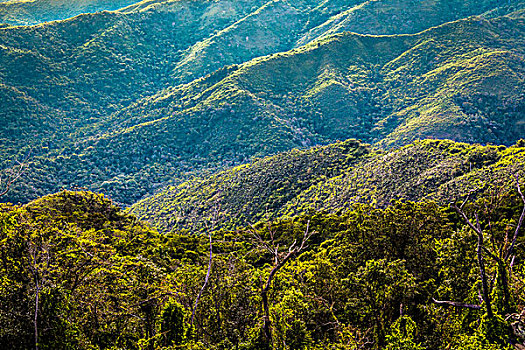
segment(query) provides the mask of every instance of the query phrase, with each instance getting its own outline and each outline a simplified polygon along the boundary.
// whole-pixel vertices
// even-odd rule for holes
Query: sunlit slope
[[[102,11],[110,11],[119,9],[132,4],[137,0],[6,0],[0,2],[0,23],[5,23],[13,25],[32,25],[50,21],[66,19],[84,13],[90,13]]]
[[[10,101],[9,109],[0,112],[5,120],[13,120],[0,135],[0,140],[11,146],[2,149],[5,155],[14,155],[23,146],[61,148],[71,138],[70,133],[125,107],[139,98],[156,94],[165,87],[189,82],[228,65],[243,63],[257,57],[288,50],[300,44],[303,36],[332,18],[353,9],[379,5],[391,8],[392,4],[383,1],[371,2],[362,1],[314,0],[296,2],[253,0],[208,2],[204,1],[145,1],[128,7],[119,12],[108,12],[79,16],[69,20],[30,27],[0,27],[0,84],[9,96],[1,97]],[[424,8],[437,14],[420,18],[429,18],[429,22],[407,32],[413,32],[454,19],[460,14],[465,15],[478,14],[496,6],[492,0],[479,3],[464,2],[461,12],[448,11],[439,3]],[[365,34],[380,33],[369,28],[342,28],[327,31],[327,35],[348,29]],[[17,135],[27,133],[35,136],[21,140]],[[41,124],[50,124],[51,128],[40,128]],[[25,4],[45,4],[31,1]],[[385,11],[376,11],[378,17]],[[392,33],[405,33],[401,29]],[[337,108],[346,108],[345,103]]]
[[[457,141],[505,144],[513,144],[525,134],[524,113],[524,65],[523,57],[525,30],[523,18],[504,18],[487,21],[479,18],[454,22],[414,35],[388,36],[366,36],[348,33],[336,35],[295,50],[256,59],[242,65],[227,67],[191,83],[168,88],[152,96],[139,100],[109,117],[76,129],[72,137],[76,142],[63,150],[60,156],[47,156],[35,167],[39,170],[26,175],[27,182],[12,194],[13,201],[22,200],[31,192],[26,185],[45,191],[75,185],[106,192],[122,203],[131,203],[168,181],[184,178],[189,173],[208,168],[215,169],[247,161],[252,157],[268,155],[298,147],[304,147],[352,138],[389,147],[406,144],[418,138],[449,138]],[[52,177],[53,181],[44,180],[41,176]]]
[[[335,213],[350,209],[354,203],[369,203],[382,207],[399,200],[431,200],[445,205],[454,200],[460,200],[469,193],[482,194],[492,185],[500,186],[506,184],[513,186],[515,174],[525,167],[525,150],[523,142],[511,147],[482,146],[448,141],[419,141],[389,152],[382,152],[351,140],[344,142],[302,151],[293,151],[262,159],[207,177],[200,177],[165,190],[132,206],[131,212],[141,218],[149,221],[163,231],[186,229],[193,232],[204,229],[210,217],[216,217],[220,227],[232,228],[287,215],[292,216],[314,210],[321,210]]]
[[[486,17],[497,17],[525,8],[525,2],[521,0],[502,1],[498,0],[431,0],[419,1],[389,0],[371,1],[363,2],[357,6],[342,11],[316,27],[311,29],[298,41],[298,45],[302,45],[313,40],[328,36],[339,32],[348,31],[359,33],[376,34],[401,34],[416,33],[444,23],[474,15],[482,15]]]

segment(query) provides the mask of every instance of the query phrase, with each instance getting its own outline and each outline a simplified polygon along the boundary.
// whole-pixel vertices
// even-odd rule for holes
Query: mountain
[[[312,29],[297,42],[301,45],[336,33],[347,31],[365,34],[387,35],[416,33],[444,23],[474,15],[479,15],[487,18],[500,16],[521,10],[525,7],[525,3],[521,1],[511,1],[507,2],[497,1],[464,1],[448,0],[419,2],[415,1],[391,0],[383,0],[379,1],[367,1],[349,9],[342,11],[320,25]]]
[[[171,186],[154,196],[145,199],[133,205],[130,210],[136,216],[151,223],[163,231],[187,229],[192,232],[207,228],[209,218],[218,213],[216,226],[230,229],[272,219],[302,215],[309,212],[325,211],[335,213],[350,210],[358,203],[369,203],[379,207],[387,207],[398,201],[435,201],[444,206],[455,200],[461,200],[474,189],[479,197],[492,186],[514,186],[514,176],[525,168],[525,143],[521,141],[513,147],[472,145],[447,141],[428,140],[416,142],[388,152],[382,151],[356,141],[350,140],[330,145],[301,151],[296,150],[265,158],[209,176],[192,179],[177,186]]]
[[[433,137],[472,142],[489,142],[511,145],[523,135],[523,14],[517,11],[512,15],[485,20],[477,17],[445,24],[416,34],[381,36],[348,33],[334,34],[289,51],[272,54],[296,46],[301,36],[343,10],[336,2],[303,2],[291,5],[283,0],[269,3],[186,1],[146,1],[119,11],[86,15],[33,27],[4,27],[0,29],[0,99],[6,107],[0,114],[5,123],[0,126],[2,168],[8,168],[31,150],[31,168],[5,200],[23,202],[63,188],[82,187],[104,192],[120,203],[130,204],[157,190],[169,181],[175,183],[207,169],[214,170],[249,161],[254,156],[264,156],[296,148],[355,138],[389,148],[420,138]],[[201,65],[193,59],[207,56],[196,48],[214,47],[226,33],[236,40],[209,52],[223,55],[214,60],[207,58]],[[250,33],[263,33],[252,40],[241,34],[251,30],[260,25]],[[472,12],[491,9],[487,1],[487,7],[470,5]],[[286,43],[275,42],[266,38],[287,36]]]
[[[85,13],[90,13],[102,11],[110,11],[119,9],[135,3],[137,1],[131,0],[5,0],[0,2],[0,23],[4,23],[12,25],[34,25],[45,22],[65,19]]]
[[[105,11],[29,26],[0,25],[0,349],[244,349],[464,349],[521,349],[525,343],[524,194],[525,144],[524,59],[525,9],[522,1],[390,0],[146,0],[114,11]],[[57,17],[59,2],[0,0],[17,20],[35,20],[25,9],[38,8],[39,15]],[[71,11],[86,11],[87,2],[71,2]]]

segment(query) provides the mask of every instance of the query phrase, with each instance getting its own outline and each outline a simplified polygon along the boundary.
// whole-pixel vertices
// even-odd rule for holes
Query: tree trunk
[[[503,301],[503,308],[504,306],[503,314],[508,314],[513,312],[511,312],[510,303],[510,294],[508,286],[508,282],[507,271],[505,260],[500,260],[498,263],[498,273],[503,293],[504,298]]]
[[[484,261],[482,254],[483,240],[483,236],[482,232],[478,231],[477,230],[478,236],[477,255],[480,272],[480,276],[482,280],[482,290],[484,302],[487,310],[487,314],[490,319],[494,318],[493,317],[493,313],[491,303],[490,294],[488,286],[487,278],[485,270]]]
[[[271,332],[271,322],[269,314],[268,293],[267,289],[263,289],[261,293],[261,294],[263,305],[264,318],[263,319],[264,323],[263,328],[265,337],[269,345],[270,344],[272,343]]]
[[[264,323],[263,327],[267,343],[270,345],[272,344],[271,323],[269,312],[268,293],[269,289],[270,289],[273,278],[279,269],[283,267],[287,262],[289,260],[295,256],[296,252],[295,250],[291,250],[285,257],[281,262],[277,263],[271,271],[264,288],[263,288],[261,292],[261,296],[263,303],[264,319]]]
[[[212,237],[210,232],[209,237],[209,259],[207,272],[206,274],[204,283],[195,301],[191,317],[190,324],[193,325],[195,315],[198,305],[200,298],[208,283],[210,275],[212,264],[213,255],[212,244]]]
[[[38,318],[39,300],[39,296],[40,286],[38,282],[38,278],[36,277],[35,276],[36,285],[35,302],[34,323],[34,329],[35,349],[37,350],[39,349],[38,342]]]

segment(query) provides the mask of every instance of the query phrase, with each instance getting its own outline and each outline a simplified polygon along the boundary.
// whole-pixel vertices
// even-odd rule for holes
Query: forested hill
[[[476,235],[452,208],[431,203],[398,203],[382,210],[368,205],[357,205],[350,211],[334,214],[313,212],[294,218],[277,218],[252,227],[239,227],[235,231],[217,230],[210,215],[208,235],[187,235],[186,231],[160,234],[121,210],[101,195],[84,192],[63,192],[42,198],[23,206],[0,205],[0,348],[14,350],[39,349],[198,349],[202,350],[239,349],[249,350],[290,349],[408,349],[517,350],[525,339],[522,311],[525,304],[523,260],[524,231],[517,230],[516,250],[507,240],[513,235],[524,205],[515,186],[506,189],[496,186],[489,194],[460,206],[467,217],[479,219],[480,227],[488,238],[484,246],[486,276],[480,278]],[[482,279],[487,284],[482,301],[479,290]],[[512,258],[510,268],[502,262],[507,253]]]
[[[358,203],[366,203],[385,208],[399,201],[434,201],[443,205],[462,199],[469,193],[482,197],[498,186],[506,188],[514,186],[515,174],[525,168],[525,143],[521,141],[513,147],[472,145],[447,141],[419,141],[398,149],[387,152],[375,149],[355,141],[350,140],[330,145],[301,151],[295,150],[259,160],[211,176],[196,178],[177,186],[171,186],[158,194],[132,205],[131,213],[150,222],[164,232],[186,229],[190,232],[207,230],[210,217],[215,217],[217,227],[226,227],[230,229],[272,219],[320,211],[335,213],[351,209]]]
[[[76,16],[80,14],[85,13],[116,10],[135,3],[135,0],[4,0],[0,2],[0,23],[6,23],[12,25],[32,25],[50,21],[61,20]]]
[[[174,31],[164,31],[161,26],[173,22],[173,13],[161,6],[133,11],[129,14],[111,13],[83,16],[67,21],[36,27],[0,29],[5,40],[0,74],[5,122],[2,126],[3,160],[33,147],[31,169],[6,200],[24,202],[39,195],[74,186],[105,192],[120,203],[131,204],[169,181],[177,181],[206,168],[215,169],[247,161],[254,156],[263,156],[296,148],[328,143],[354,137],[386,147],[406,144],[417,138],[437,137],[469,142],[488,142],[511,145],[524,134],[524,53],[525,23],[521,12],[488,20],[473,18],[449,23],[413,35],[373,36],[348,33],[336,34],[290,51],[257,58],[243,64],[228,66],[189,83],[163,88],[176,80],[172,74],[182,61],[188,43],[203,37],[218,24],[213,22],[194,28],[188,20],[185,37]],[[58,44],[41,47],[34,37],[38,37]],[[38,66],[36,73],[22,68],[29,65]]]
[[[0,0],[0,349],[128,350],[325,350],[329,349],[400,350],[450,349],[473,350],[523,350],[525,340],[525,0],[146,0],[136,3],[123,0]]]

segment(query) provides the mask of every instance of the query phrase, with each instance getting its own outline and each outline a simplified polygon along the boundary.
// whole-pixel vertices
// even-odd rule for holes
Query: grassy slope
[[[2,126],[0,140],[17,145],[12,149],[2,148],[2,158],[15,152],[22,145],[30,145],[60,148],[66,144],[70,133],[83,125],[87,125],[127,105],[139,97],[149,95],[170,84],[169,72],[187,48],[218,30],[246,15],[242,1],[238,3],[236,15],[201,24],[200,19],[210,6],[207,1],[183,2],[175,2],[165,11],[153,9],[126,14],[114,13],[103,13],[79,16],[69,20],[28,27],[6,27],[0,29],[0,85],[9,92],[6,97],[10,99],[11,110],[1,112],[4,119],[11,121]],[[20,132],[34,134],[34,138],[18,138]],[[47,112],[40,114],[37,108],[26,107],[30,102]],[[49,124],[40,119],[50,120]]]
[[[13,134],[21,133],[36,134],[35,140],[23,139],[22,144],[40,144],[37,140],[44,139],[47,147],[62,147],[70,131],[124,107],[141,96],[155,94],[160,88],[179,82],[187,82],[229,64],[244,62],[252,58],[291,48],[304,33],[340,12],[361,2],[348,2],[343,6],[340,1],[303,1],[292,5],[283,1],[266,3],[262,0],[246,0],[241,2],[227,1],[216,2],[198,1],[146,1],[124,10],[122,14],[106,13],[78,17],[67,21],[26,28],[4,28],[0,30],[0,60],[2,64],[0,71],[0,85],[18,92],[17,98],[11,98],[12,110],[3,117],[14,122],[7,124],[0,137],[7,142],[20,141]],[[478,13],[483,7],[468,3],[469,14]],[[3,158],[16,152],[17,146],[3,151]],[[29,99],[39,108],[27,108]],[[436,12],[449,13],[436,6]],[[39,121],[40,116],[52,122]],[[441,22],[428,22],[427,27]],[[49,124],[53,127],[49,130],[45,128]],[[443,17],[443,21],[453,19]]]
[[[160,193],[135,204],[131,210],[133,214],[154,224],[161,230],[182,229],[198,230],[204,228],[204,223],[217,212],[218,224],[231,228],[242,226],[265,219],[302,214],[312,209],[335,212],[351,208],[354,203],[371,203],[377,206],[385,206],[397,200],[434,200],[446,205],[452,200],[459,199],[471,190],[486,190],[491,183],[512,183],[513,174],[525,166],[525,147],[482,146],[448,141],[426,141],[416,142],[389,152],[377,151],[355,141],[351,141],[300,151],[293,151],[262,159],[207,177],[197,178],[177,186],[169,187]]]
[[[416,33],[437,25],[473,15],[480,15],[487,11],[492,11],[500,16],[525,6],[524,0],[511,0],[505,8],[496,0],[469,1],[459,0],[428,0],[423,3],[401,0],[366,1],[362,0],[345,1],[337,0],[304,0],[295,2],[281,1],[271,1],[258,8],[249,15],[191,47],[173,72],[174,79],[182,79],[187,81],[213,71],[225,65],[242,63],[250,58],[288,50],[294,47],[299,47],[314,40],[347,31],[363,34],[401,34]],[[212,15],[225,10],[222,8]],[[207,21],[211,16],[205,16]]]
[[[382,0],[380,1],[366,1],[361,4],[350,9],[343,11],[309,31],[297,42],[299,46],[317,39],[345,31],[360,33],[380,34],[384,35],[406,33],[417,33],[433,26],[474,15],[481,15],[500,16],[524,7],[525,2],[521,0],[503,2],[498,0],[467,1],[463,0],[435,0],[415,1],[393,0]]]

